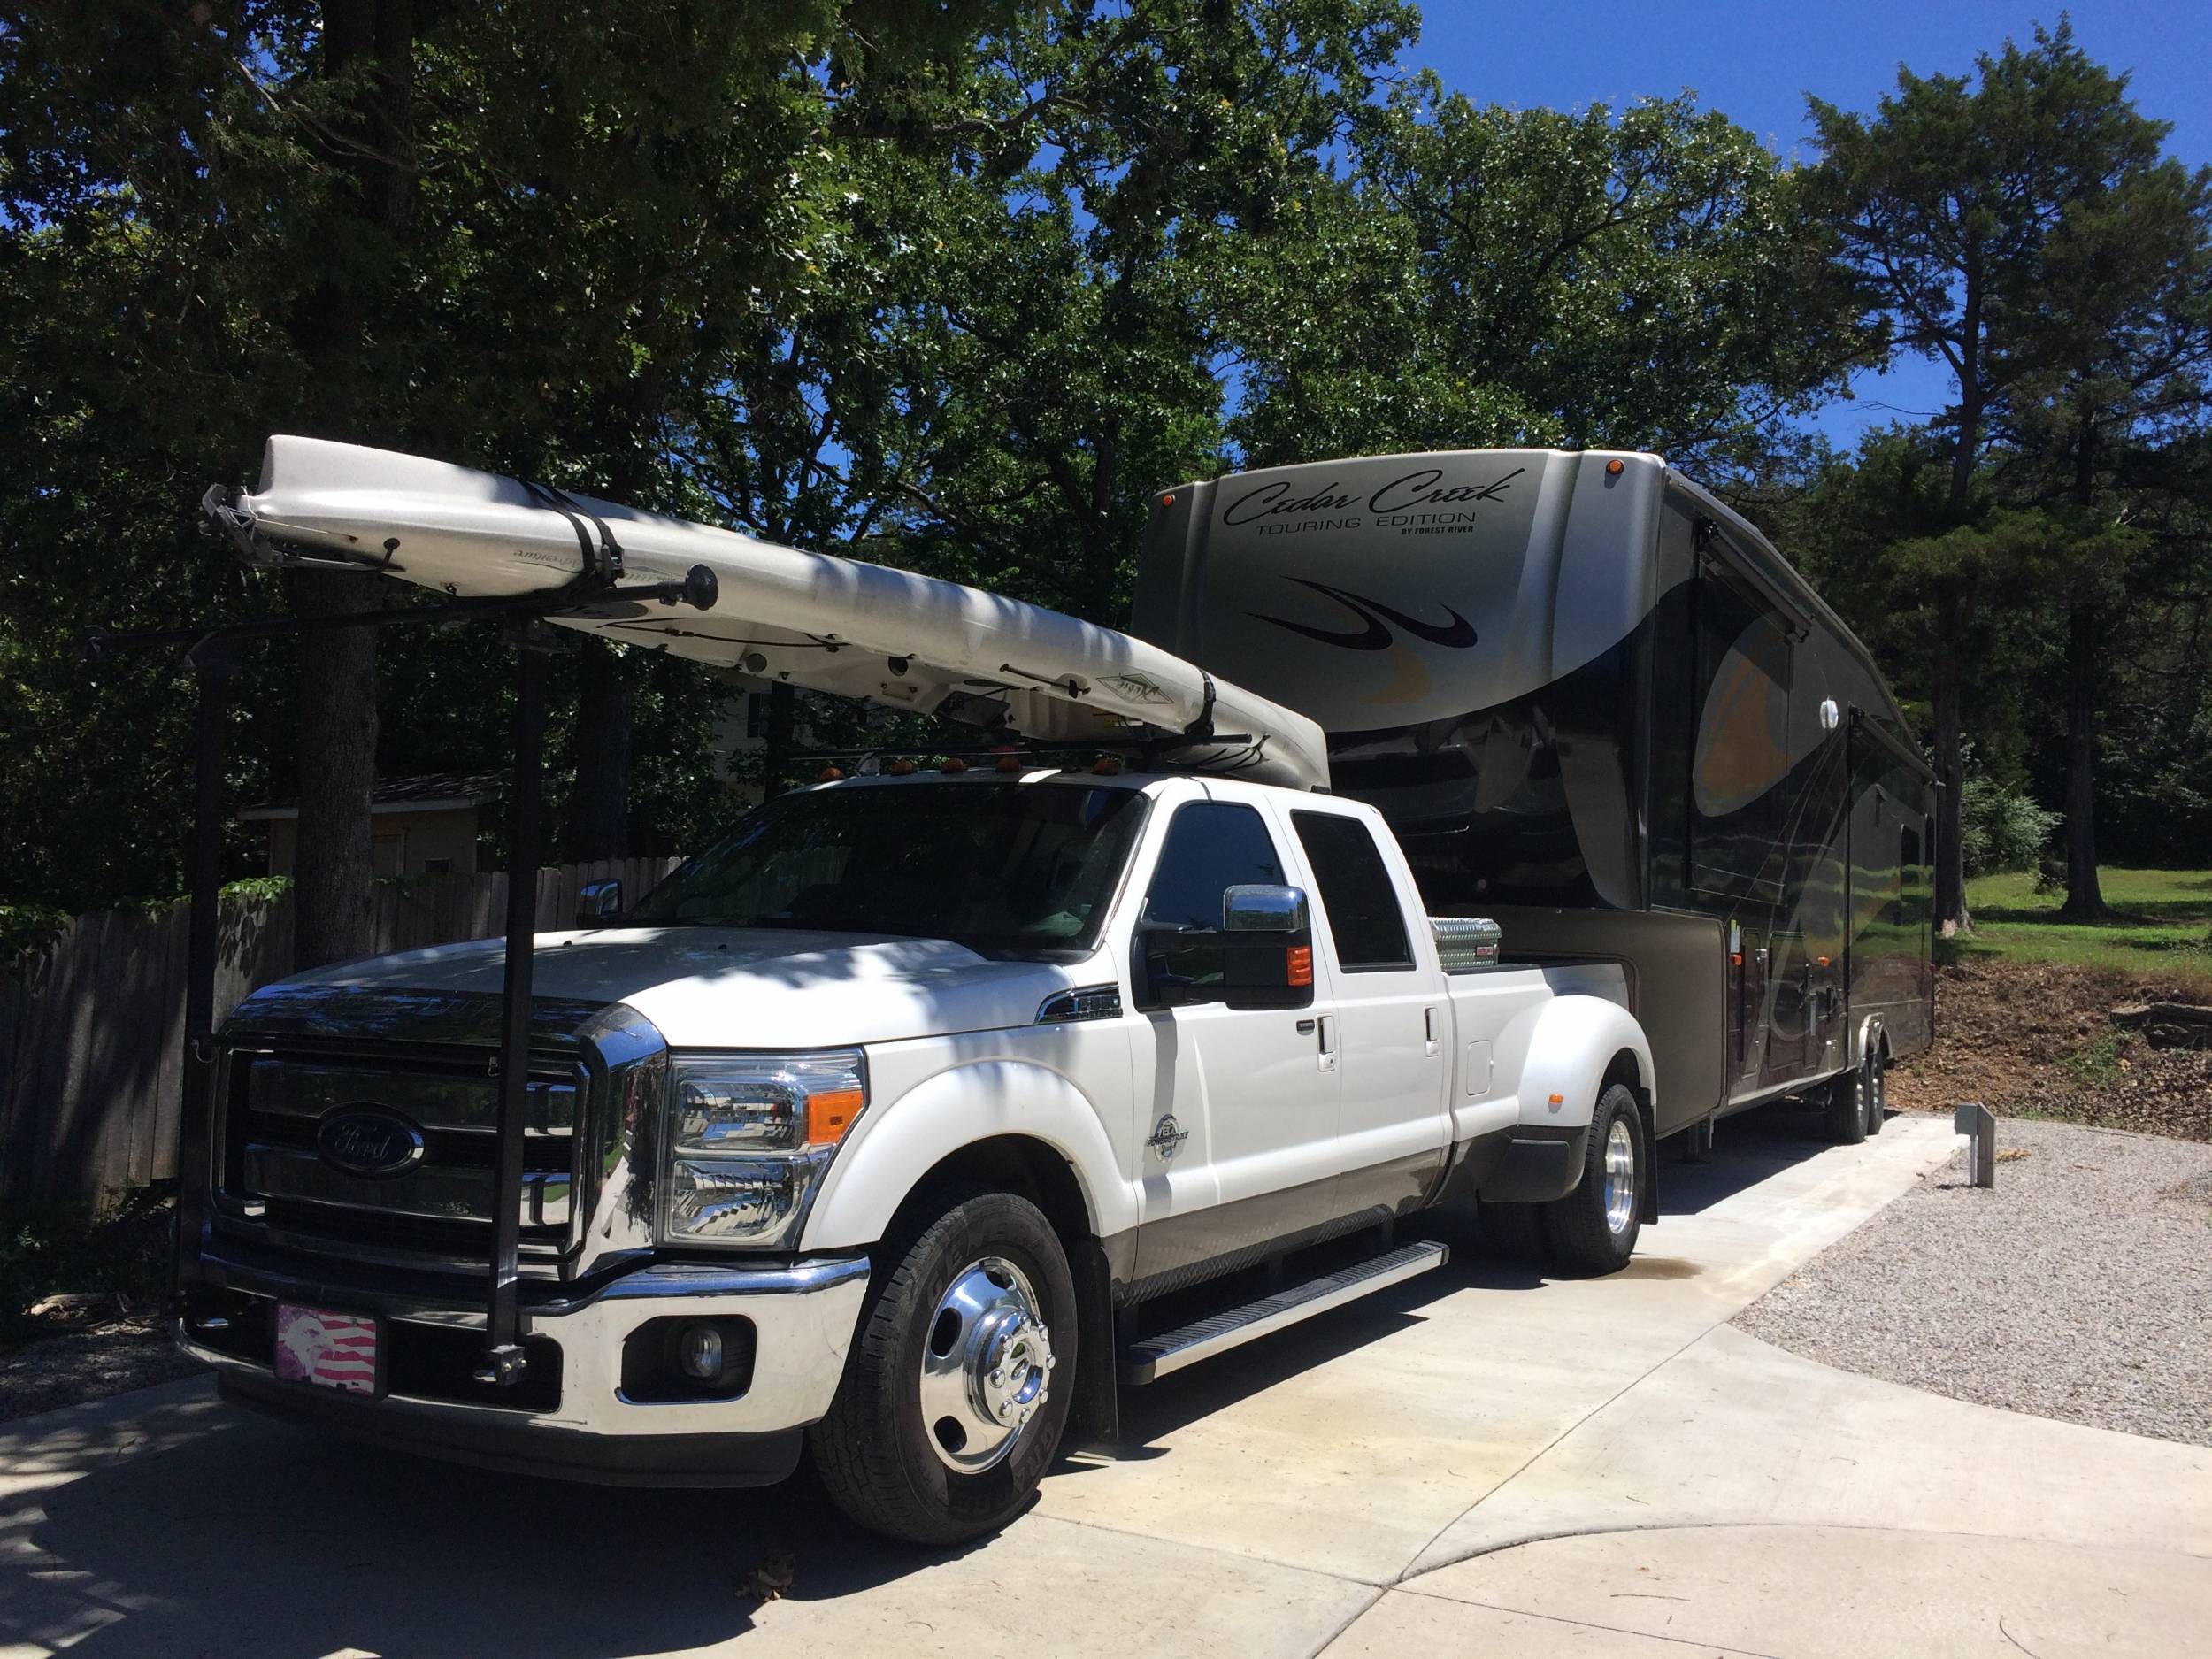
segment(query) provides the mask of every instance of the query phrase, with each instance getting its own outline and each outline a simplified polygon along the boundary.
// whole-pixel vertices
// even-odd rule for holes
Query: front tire
[[[1647,1148],[1634,1094],[1625,1085],[1615,1084],[1603,1090],[1594,1112],[1581,1180],[1572,1192],[1544,1207],[1544,1225],[1553,1261],[1564,1271],[1592,1276],[1614,1272],[1629,1263],[1640,1232]]]
[[[1023,1197],[994,1192],[959,1202],[926,1228],[893,1262],[864,1319],[829,1413],[807,1433],[812,1461],[833,1502],[860,1525],[901,1540],[940,1546],[998,1531],[1026,1505],[1056,1451],[1074,1395],[1078,1319],[1073,1281],[1064,1248],[1045,1216]]]

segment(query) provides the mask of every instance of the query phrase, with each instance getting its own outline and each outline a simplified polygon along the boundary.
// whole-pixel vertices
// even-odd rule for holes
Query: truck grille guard
[[[583,559],[580,572],[559,588],[513,595],[307,617],[268,617],[200,627],[117,633],[96,625],[77,635],[80,653],[96,666],[125,651],[176,649],[196,680],[195,810],[191,849],[185,1045],[180,1117],[178,1225],[174,1278],[180,1296],[199,1279],[199,1258],[210,1234],[214,1170],[211,1164],[221,1056],[214,1029],[214,983],[219,948],[219,861],[224,721],[242,647],[250,642],[361,627],[438,626],[479,619],[498,621],[518,657],[511,849],[497,1053],[498,1100],[492,1141],[491,1248],[485,1284],[486,1332],[478,1380],[505,1387],[520,1381],[527,1367],[519,1304],[521,1225],[531,1057],[536,890],[541,831],[547,657],[555,644],[545,619],[585,611],[615,595],[624,557],[608,526],[557,491],[538,485],[543,505],[570,520]],[[233,491],[218,486],[203,500],[203,517],[253,565],[352,570],[373,576],[391,562],[399,544],[388,541],[380,559],[300,553],[269,542]],[[702,565],[680,581],[623,585],[619,598],[710,610],[718,598],[716,578]]]
[[[503,1081],[496,1045],[504,1013],[499,995],[309,984],[265,987],[240,1006],[219,1035],[212,1153],[211,1236],[219,1241],[332,1259],[346,1268],[377,1267],[442,1277],[488,1272],[494,1240],[495,1117]],[[652,1111],[664,1087],[666,1048],[656,1027],[626,1005],[538,997],[531,1006],[523,1184],[518,1201],[519,1277],[570,1281],[651,1248]],[[357,1169],[345,1144],[326,1145],[365,1119],[380,1154],[396,1141],[403,1151],[382,1164]]]

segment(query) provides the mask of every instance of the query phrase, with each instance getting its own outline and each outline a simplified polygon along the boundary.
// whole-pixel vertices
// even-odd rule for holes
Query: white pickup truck
[[[1621,1266],[1649,1209],[1653,1065],[1644,1035],[1598,971],[1502,968],[1489,924],[1426,919],[1403,856],[1372,808],[1320,794],[1210,776],[1009,764],[827,782],[770,802],[624,915],[538,941],[521,1283],[527,1373],[503,1389],[476,1375],[503,950],[496,941],[411,951],[300,976],[248,998],[222,1029],[207,1223],[180,1293],[180,1339],[241,1402],[417,1451],[608,1481],[746,1485],[780,1479],[807,1447],[836,1502],[866,1525],[910,1540],[953,1540],[998,1527],[1022,1506],[1060,1448],[1112,1435],[1117,1391],[1444,1262],[1441,1243],[1394,1240],[1394,1223],[1427,1207],[1479,1197],[1487,1222],[1583,1272]]]

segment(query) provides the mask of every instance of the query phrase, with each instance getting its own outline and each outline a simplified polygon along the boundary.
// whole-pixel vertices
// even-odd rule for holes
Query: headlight
[[[792,1248],[809,1202],[841,1139],[866,1103],[865,1069],[862,1053],[849,1050],[788,1055],[675,1055],[672,1059],[659,1231],[662,1242]]]

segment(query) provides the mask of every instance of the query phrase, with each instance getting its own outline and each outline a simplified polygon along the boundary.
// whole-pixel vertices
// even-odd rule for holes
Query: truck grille
[[[481,1271],[489,1264],[498,1087],[490,1050],[371,1054],[238,1048],[228,1053],[215,1165],[217,1224],[289,1249],[414,1267]],[[572,1057],[534,1053],[529,1076],[520,1244],[526,1271],[553,1273],[573,1240],[588,1073]],[[348,1120],[388,1125],[412,1155],[392,1171],[356,1173],[326,1155]]]

